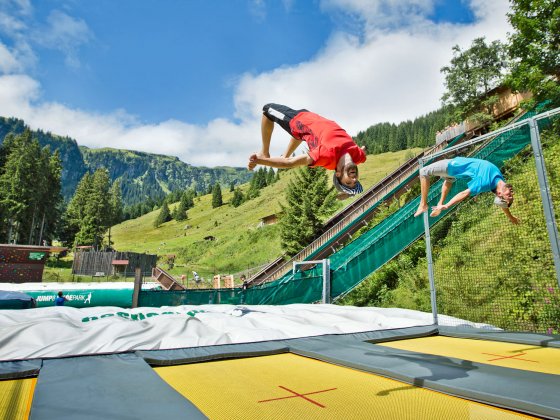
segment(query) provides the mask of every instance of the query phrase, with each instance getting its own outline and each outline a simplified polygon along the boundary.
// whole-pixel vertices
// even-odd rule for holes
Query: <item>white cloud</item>
[[[63,12],[58,10],[54,10],[48,15],[46,27],[34,33],[34,37],[35,42],[48,48],[62,51],[65,55],[65,62],[68,66],[76,68],[80,66],[80,64],[77,53],[80,46],[90,41],[94,37],[87,24],[82,19],[76,19]]]
[[[9,74],[19,72],[23,70],[24,68],[20,62],[9,49],[8,47],[1,43],[0,44],[0,73],[5,74]]]
[[[509,27],[506,17],[508,0],[471,0],[471,6],[478,20],[470,25],[436,24],[426,19],[433,7],[433,1],[423,0],[398,1],[394,0],[323,0],[324,9],[335,13],[342,8],[352,10],[364,24],[364,32],[358,36],[340,31],[333,34],[321,51],[307,61],[288,67],[282,67],[265,73],[240,75],[233,98],[236,114],[229,119],[217,119],[203,126],[172,120],[150,125],[143,124],[121,109],[109,114],[97,114],[69,108],[63,105],[49,102],[41,97],[39,84],[27,75],[0,76],[0,115],[21,117],[33,128],[39,128],[75,138],[80,144],[92,147],[115,147],[177,156],[187,163],[203,166],[245,166],[248,155],[260,147],[260,110],[266,102],[278,102],[297,108],[306,108],[335,120],[352,135],[378,122],[388,121],[397,123],[438,109],[443,91],[443,78],[439,71],[451,58],[451,47],[456,44],[467,48],[475,37],[485,36],[488,40],[505,39]],[[68,46],[70,50],[91,37],[86,25],[67,16],[69,25],[52,39],[63,39],[66,35],[77,42]],[[273,137],[273,153],[282,153],[289,136],[278,127]],[[386,24],[375,24],[382,18],[396,26],[389,30]],[[16,57],[8,51],[0,49],[0,56]],[[256,0],[252,3],[258,11],[265,3]],[[14,62],[7,67],[16,68]],[[59,15],[62,22],[67,18]]]

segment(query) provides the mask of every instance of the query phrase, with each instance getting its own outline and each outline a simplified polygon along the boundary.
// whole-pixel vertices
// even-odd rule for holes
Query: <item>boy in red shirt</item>
[[[286,106],[270,103],[263,106],[263,115],[261,124],[262,142],[261,152],[252,154],[249,158],[248,169],[253,170],[257,164],[279,168],[291,168],[299,166],[321,166],[335,171],[333,178],[333,184],[340,193],[339,198],[345,198],[362,192],[363,188],[358,180],[358,170],[357,165],[366,161],[365,147],[359,147],[347,133],[336,123],[304,109],[300,110],[294,110]],[[279,157],[270,157],[269,149],[274,123],[278,124],[292,136],[285,153]],[[291,156],[302,141],[306,142],[309,148],[308,153],[296,156]]]

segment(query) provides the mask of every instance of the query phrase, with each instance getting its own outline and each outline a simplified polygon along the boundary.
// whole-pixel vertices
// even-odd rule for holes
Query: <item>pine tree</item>
[[[322,229],[323,220],[334,211],[336,204],[336,192],[328,186],[327,174],[325,168],[314,168],[306,167],[296,171],[294,178],[289,182],[286,192],[286,198],[287,204],[282,206],[283,215],[280,222],[281,230],[281,245],[288,255],[294,255],[316,238]]]
[[[80,238],[76,238],[79,231],[80,231],[86,217],[86,206],[92,183],[92,175],[88,172],[86,172],[78,184],[74,194],[68,205],[64,219],[66,220],[67,230],[68,244],[81,245],[91,245],[91,243],[84,244],[79,241],[84,235],[80,235]]]
[[[181,199],[184,202],[185,210],[189,210],[189,209],[194,207],[194,199],[196,196],[196,191],[193,189],[188,189],[183,195]]]
[[[97,169],[92,176],[92,188],[88,202],[88,212],[94,221],[95,225],[93,240],[93,245],[98,248],[102,243],[104,234],[110,225],[113,217],[109,191],[110,189],[110,183],[109,174],[106,169]]]
[[[212,193],[212,207],[215,208],[219,207],[223,205],[221,187],[219,183],[216,183],[213,188]]]
[[[4,219],[3,223],[6,227],[6,241],[29,243],[33,230],[38,212],[41,192],[41,178],[38,172],[41,165],[41,151],[38,141],[31,138],[31,132],[27,129],[21,135],[13,137],[9,142],[4,166],[0,175],[0,205]]]
[[[75,245],[91,245],[97,248],[101,246],[104,234],[111,223],[112,217],[112,208],[110,203],[109,184],[109,178],[108,171],[104,169],[99,169],[93,174],[86,173],[80,182],[72,199],[69,204],[67,211],[67,218],[69,225],[69,229],[77,231],[74,242]]]
[[[256,186],[259,190],[265,188],[267,185],[267,172],[266,168],[263,167],[258,170],[256,185]]]
[[[108,246],[111,247],[112,246],[111,235],[111,227],[119,223],[123,220],[122,195],[120,182],[117,179],[112,185],[109,192],[110,219],[108,231]]]
[[[38,208],[40,218],[37,220],[38,232],[36,244],[41,245],[43,241],[51,242],[54,238],[57,231],[62,212],[61,207],[63,202],[62,200],[61,187],[62,165],[59,151],[57,150],[51,155],[48,146],[42,149],[42,170],[44,174],[43,178],[40,201]]]
[[[268,186],[273,184],[275,181],[275,172],[273,168],[271,167],[270,167],[267,173],[266,181],[266,185]]]
[[[243,193],[239,187],[235,189],[231,203],[232,206],[234,207],[238,207],[242,204],[244,200],[244,196]]]
[[[154,222],[154,227],[158,228],[161,224],[165,223],[171,220],[171,216],[167,201],[164,201],[161,208],[159,213],[155,221]]]
[[[181,199],[179,203],[175,208],[173,214],[173,219],[177,221],[182,221],[187,220],[188,217],[187,212],[186,205],[186,201],[182,199]]]

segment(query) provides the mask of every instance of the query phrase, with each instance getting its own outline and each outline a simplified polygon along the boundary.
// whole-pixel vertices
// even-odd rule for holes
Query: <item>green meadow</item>
[[[168,271],[177,276],[184,274],[191,279],[193,269],[206,279],[210,279],[215,274],[234,274],[237,280],[241,274],[249,274],[255,271],[261,266],[281,256],[280,233],[278,225],[259,226],[263,217],[280,213],[285,191],[289,181],[293,175],[293,171],[283,171],[278,182],[261,190],[260,196],[234,209],[229,203],[233,195],[226,186],[222,186],[223,206],[213,209],[210,194],[195,198],[195,207],[188,210],[188,219],[180,222],[173,220],[162,225],[158,228],[154,228],[154,222],[160,210],[156,210],[138,218],[121,223],[111,228],[111,239],[116,250],[155,254],[159,256],[160,265],[165,269],[169,267],[167,263],[168,256],[175,255],[173,267]],[[418,148],[408,150],[372,155],[360,167],[361,182],[366,189],[372,186],[407,160],[422,150]],[[339,203],[339,210],[351,203],[351,198]],[[250,185],[246,184],[240,187],[245,193]],[[171,212],[177,203],[170,205]]]

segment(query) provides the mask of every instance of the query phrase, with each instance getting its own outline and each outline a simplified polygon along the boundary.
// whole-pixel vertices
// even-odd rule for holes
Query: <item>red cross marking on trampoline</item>
[[[288,399],[293,398],[300,397],[307,401],[312,403],[322,408],[325,408],[325,406],[305,396],[310,395],[336,390],[338,388],[334,388],[317,391],[314,392],[302,393],[301,394],[297,392],[280,385],[279,388],[283,389],[293,394],[289,396],[284,397],[262,400],[257,402],[260,403],[278,400]]]
[[[524,361],[539,363],[538,361],[520,358],[517,356],[522,356],[526,354],[527,353],[519,353],[509,356],[504,356],[496,354],[488,353],[481,353],[484,354],[493,356],[497,356],[497,358],[495,359],[490,359],[487,361],[493,361],[507,359],[512,359]]]

